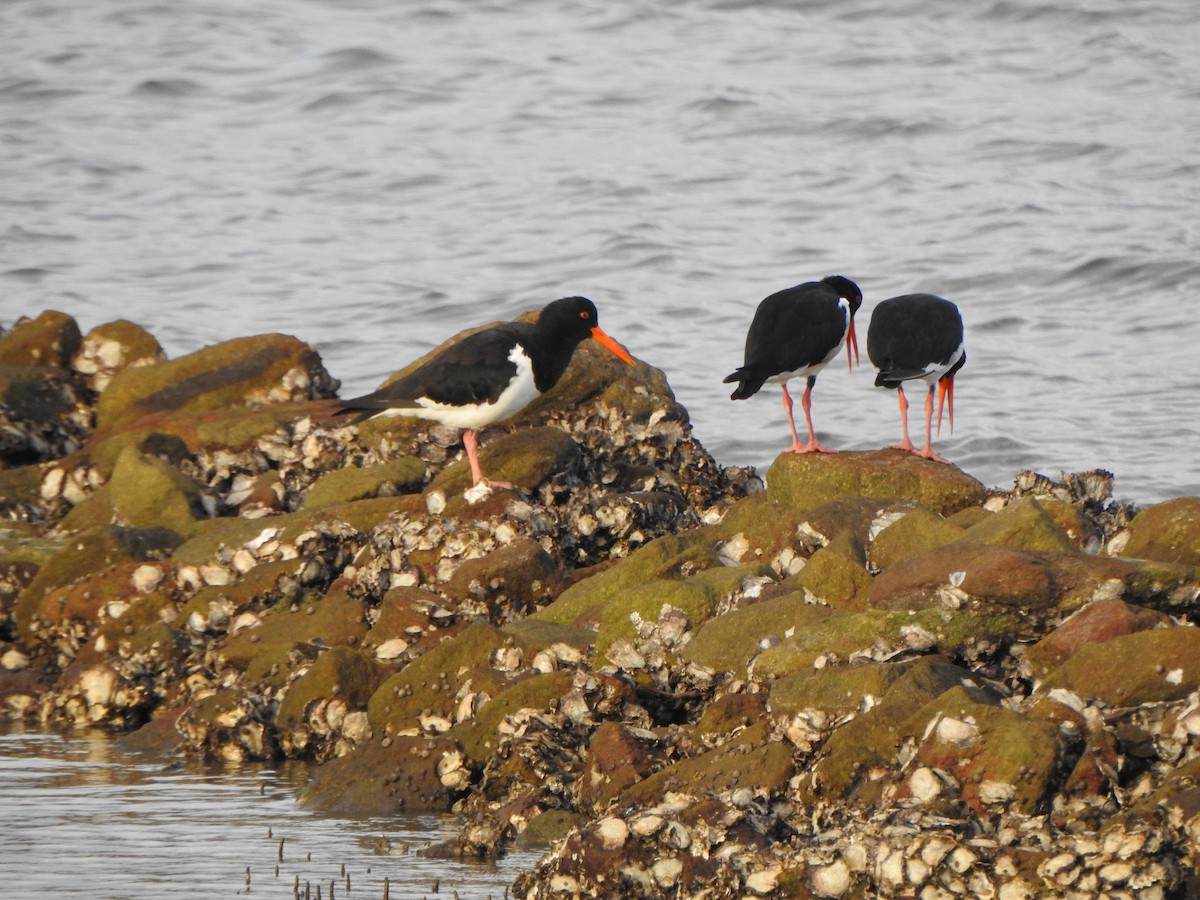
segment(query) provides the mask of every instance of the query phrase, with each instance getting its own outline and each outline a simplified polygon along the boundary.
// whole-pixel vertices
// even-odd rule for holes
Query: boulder
[[[1129,525],[1129,538],[1120,551],[1121,556],[1186,564],[1190,566],[1200,566],[1200,498],[1189,497],[1170,500],[1142,509]]]
[[[62,312],[46,310],[34,319],[22,317],[6,333],[0,334],[0,366],[26,366],[64,369],[72,356],[80,347],[81,332],[74,318]]]
[[[980,482],[953,466],[929,461],[910,453],[892,450],[845,452],[835,454],[799,454],[785,453],[778,457],[767,472],[768,495],[777,502],[796,509],[814,509],[832,500],[847,497],[861,497],[884,500],[905,499],[915,502],[943,516],[948,516],[964,508],[982,503],[986,496],[986,489]]]

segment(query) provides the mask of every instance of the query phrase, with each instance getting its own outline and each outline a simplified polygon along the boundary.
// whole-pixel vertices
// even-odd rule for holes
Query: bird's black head
[[[592,336],[593,329],[598,326],[598,315],[596,307],[587,297],[573,296],[556,300],[545,306],[541,312],[538,321],[539,328],[555,335],[558,340],[567,343],[576,344]]]
[[[857,312],[862,302],[862,293],[858,286],[846,277],[839,275],[824,277],[821,281],[836,291],[839,297],[846,299],[850,307],[851,317]]]

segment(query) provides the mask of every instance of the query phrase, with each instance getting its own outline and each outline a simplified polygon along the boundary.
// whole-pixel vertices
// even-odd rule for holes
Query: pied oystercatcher
[[[874,309],[868,329],[867,344],[869,358],[879,371],[875,381],[876,386],[897,389],[903,429],[903,441],[894,447],[940,462],[949,462],[931,449],[934,385],[938,387],[938,429],[940,433],[943,404],[948,407],[950,425],[953,430],[953,383],[955,373],[964,365],[966,358],[961,315],[957,306],[948,300],[929,294],[909,294],[881,301]],[[925,403],[926,433],[924,449],[918,450],[909,439],[907,419],[908,404],[902,382],[922,379],[928,387]]]
[[[811,394],[818,372],[835,357],[845,341],[849,365],[859,357],[853,318],[862,303],[862,292],[855,283],[840,275],[827,277],[818,282],[808,282],[771,294],[759,304],[746,337],[744,364],[724,379],[724,383],[739,382],[730,399],[745,399],[757,393],[765,382],[780,384],[793,441],[785,453],[832,452],[817,441],[811,418]],[[808,429],[809,442],[801,444],[793,419],[793,402],[787,388],[787,380],[804,376],[807,381],[802,403]]]
[[[634,364],[628,353],[597,325],[597,308],[588,298],[576,296],[556,300],[544,307],[535,323],[507,322],[476,332],[451,345],[412,372],[370,394],[344,401],[336,414],[357,413],[352,423],[378,416],[406,416],[423,418],[463,429],[463,441],[476,485],[485,482],[477,456],[478,431],[488,425],[510,417],[555,385],[568,366],[576,347],[586,338],[594,338],[625,362]],[[512,487],[505,483],[495,482],[496,486]]]

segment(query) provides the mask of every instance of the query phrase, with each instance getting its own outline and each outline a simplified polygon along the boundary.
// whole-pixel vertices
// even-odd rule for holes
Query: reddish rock
[[[1169,616],[1156,611],[1130,605],[1119,600],[1097,600],[1071,617],[1027,651],[1021,660],[1021,668],[1027,677],[1039,677],[1072,656],[1087,644],[1104,642],[1123,635],[1170,624]]]
[[[324,763],[315,773],[309,785],[299,799],[300,804],[331,815],[380,817],[408,813],[449,811],[456,794],[441,784],[436,768],[444,753],[456,751],[454,743],[444,738],[410,737],[405,736],[373,741],[344,756]]]
[[[894,566],[877,577],[869,593],[869,604],[876,608],[901,610],[945,606],[953,607],[962,601],[973,601],[1000,606],[1034,610],[1046,608],[1054,604],[1056,597],[1052,575],[1045,561],[1037,555],[996,545],[955,544],[940,547]]]
[[[600,725],[588,745],[585,765],[575,784],[575,797],[581,808],[599,811],[629,787],[649,775],[652,770],[653,759],[639,740],[625,727],[617,723],[607,722]]]

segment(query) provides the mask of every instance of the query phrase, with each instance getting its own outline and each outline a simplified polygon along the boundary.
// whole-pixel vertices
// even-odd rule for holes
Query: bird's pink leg
[[[898,399],[902,423],[903,441],[896,445],[891,445],[888,449],[898,449],[916,452],[917,448],[912,443],[909,436],[907,415],[908,411],[908,402],[904,391],[903,386],[898,386]]]
[[[484,478],[478,459],[477,446],[478,435],[474,429],[465,429],[462,434],[463,442],[471,469],[474,485],[485,483],[493,487],[509,489],[513,488],[512,484],[507,482],[489,481]]]
[[[950,462],[936,453],[932,449],[932,425],[933,403],[934,385],[930,385],[925,402],[925,416],[926,420],[925,435],[925,445],[923,450],[916,451],[918,456],[942,463]]]
[[[799,453],[820,452],[835,452],[821,445],[816,437],[811,418],[811,392],[814,380],[810,379],[806,385],[806,389],[802,397],[802,408],[804,412],[808,430],[809,440],[807,444],[801,444],[794,422],[792,400],[785,384],[782,385],[784,406],[793,438],[793,444],[785,452]]]

